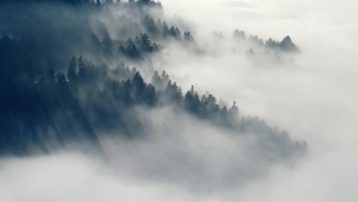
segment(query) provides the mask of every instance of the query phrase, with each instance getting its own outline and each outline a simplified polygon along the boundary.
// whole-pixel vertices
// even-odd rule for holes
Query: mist
[[[170,103],[154,107],[140,106],[126,111],[130,129],[140,126],[140,137],[128,135],[128,131],[103,131],[97,134],[101,152],[88,148],[84,149],[76,143],[47,154],[40,154],[24,157],[8,156],[0,158],[0,201],[14,202],[61,201],[232,201],[258,202],[263,201],[323,201],[358,201],[355,190],[358,185],[358,161],[355,157],[357,137],[355,133],[355,123],[358,118],[358,107],[354,104],[358,97],[355,91],[358,60],[355,56],[358,50],[357,2],[348,0],[344,4],[332,1],[291,1],[276,0],[268,2],[263,0],[247,1],[225,0],[191,1],[187,0],[177,1],[162,0],[163,13],[154,15],[184,30],[190,30],[194,40],[191,44],[175,40],[157,40],[164,49],[138,62],[130,58],[110,56],[105,52],[98,54],[93,43],[71,43],[76,51],[59,49],[63,58],[50,51],[46,57],[62,71],[72,54],[82,54],[95,63],[105,63],[111,68],[125,61],[138,69],[148,84],[154,70],[165,71],[185,92],[193,85],[200,95],[211,94],[215,95],[220,106],[231,106],[235,99],[239,108],[240,117],[260,117],[266,123],[257,125],[246,133],[228,129],[208,120],[203,120]],[[141,33],[145,28],[126,24],[114,25],[111,18],[122,11],[112,8],[108,14],[96,13],[102,23],[93,20],[91,26],[83,25],[86,29],[107,30],[112,39],[120,41]],[[243,31],[248,39],[251,34],[265,41],[269,39],[280,41],[288,35],[298,47],[300,52],[289,52],[271,49],[248,40],[237,39],[233,34],[236,29]],[[306,152],[300,153],[294,146],[296,140],[305,140],[309,146]],[[115,33],[124,26],[134,28],[130,33]],[[70,9],[71,15],[82,16]],[[107,34],[97,33],[99,38]],[[269,138],[262,134],[272,134]],[[104,25],[107,29],[97,28]],[[68,38],[74,39],[73,33]],[[43,61],[36,59],[41,65]]]
[[[214,30],[223,30],[225,37],[230,37],[234,27],[266,38],[271,37],[280,39],[289,34],[302,51],[289,62],[258,62],[244,56],[223,54],[214,58],[206,57],[199,59],[194,58],[187,63],[195,63],[195,69],[189,65],[176,63],[180,68],[174,67],[172,71],[182,83],[188,85],[193,77],[202,79],[196,80],[195,84],[205,91],[209,91],[226,99],[237,99],[244,113],[251,114],[257,114],[274,124],[278,124],[289,131],[293,135],[307,140],[310,144],[310,152],[306,159],[296,168],[288,172],[280,170],[269,179],[259,183],[247,189],[241,201],[335,201],[339,200],[350,201],[357,201],[354,191],[356,179],[357,164],[355,144],[357,140],[354,123],[357,118],[357,110],[353,102],[358,98],[354,90],[357,72],[356,65],[358,61],[355,57],[357,50],[357,23],[353,21],[358,17],[355,11],[357,4],[353,1],[349,1],[342,4],[332,1],[312,1],[308,2],[286,1],[253,1],[249,2],[241,1],[210,1],[204,4],[195,4],[191,10],[191,5],[181,1],[180,4],[165,2],[170,12],[175,13],[185,12],[189,19],[196,18],[196,24],[206,26],[201,33],[210,33]],[[202,12],[195,12],[200,8]],[[209,19],[211,23],[204,23]],[[207,70],[203,75],[203,69]]]

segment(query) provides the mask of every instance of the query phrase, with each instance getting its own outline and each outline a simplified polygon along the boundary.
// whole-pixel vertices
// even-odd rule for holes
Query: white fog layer
[[[358,2],[353,0],[342,1],[322,0],[301,1],[287,0],[254,0],[250,1],[232,0],[161,0],[164,18],[171,24],[176,24],[183,29],[189,27],[196,43],[188,45],[172,41],[166,42],[162,50],[151,57],[150,62],[133,63],[143,75],[145,81],[150,80],[153,70],[164,71],[186,92],[193,85],[200,95],[212,93],[220,105],[231,107],[233,101],[238,104],[240,117],[258,117],[273,128],[258,124],[259,129],[241,133],[191,115],[184,110],[171,104],[153,107],[137,107],[133,110],[139,118],[134,121],[131,126],[141,128],[143,134],[141,138],[118,136],[115,131],[106,131],[99,135],[100,153],[79,149],[72,145],[66,150],[59,149],[44,155],[40,154],[18,157],[14,155],[0,157],[0,202],[76,202],[80,201],[97,202],[159,202],[164,201],[183,202],[286,202],[354,202],[358,201],[357,189],[358,185],[358,154],[356,125],[358,118],[357,94],[358,78]],[[297,53],[272,51],[246,40],[236,38],[232,35],[236,29],[245,32],[245,36],[256,35],[265,41],[270,38],[280,41],[288,35],[299,49]],[[297,141],[307,141],[308,149],[302,154],[293,148],[300,145]],[[262,135],[262,130],[272,136],[266,137]],[[116,59],[111,58],[111,64],[116,63]],[[121,26],[112,25],[113,30]],[[118,33],[108,31],[113,35]]]

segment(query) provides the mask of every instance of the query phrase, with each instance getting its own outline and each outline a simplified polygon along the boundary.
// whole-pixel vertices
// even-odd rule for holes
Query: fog
[[[162,201],[166,200],[175,201],[211,201],[234,200],[226,194],[235,193],[248,186],[260,181],[273,172],[274,168],[290,169],[297,165],[296,160],[292,157],[272,159],[268,156],[275,154],[263,147],[259,137],[247,135],[238,135],[225,129],[221,129],[194,118],[185,113],[179,112],[174,115],[170,106],[162,109],[155,109],[151,110],[140,108],[136,110],[143,119],[152,121],[145,121],[149,136],[138,140],[129,140],[125,137],[111,136],[101,139],[103,153],[87,153],[75,144],[71,149],[56,151],[50,155],[40,155],[22,158],[16,157],[3,157],[0,162],[0,192],[1,200],[12,202],[23,201],[119,201]]]
[[[198,26],[203,25],[208,26],[207,30],[224,30],[225,36],[230,36],[234,27],[264,37],[281,38],[289,34],[302,51],[299,55],[295,56],[292,62],[278,64],[256,64],[244,57],[223,55],[213,59],[209,58],[189,60],[188,64],[194,61],[195,66],[176,63],[180,68],[174,67],[172,71],[183,84],[192,82],[192,77],[201,78],[196,84],[203,90],[207,90],[227,99],[237,99],[244,113],[260,115],[272,123],[277,124],[290,131],[294,136],[306,139],[310,144],[310,153],[299,167],[287,173],[279,171],[269,180],[256,185],[247,189],[242,201],[357,201],[353,188],[357,186],[357,166],[355,142],[357,141],[354,124],[358,114],[354,103],[357,98],[355,91],[357,70],[355,66],[358,62],[355,56],[358,49],[356,15],[357,2],[347,0],[344,4],[333,1],[253,1],[249,2],[241,1],[207,1],[211,3],[193,5],[182,1],[179,5],[167,1],[169,13],[185,13],[188,18],[196,18]],[[209,69],[203,74],[202,69]],[[194,11],[202,8],[202,12]],[[192,5],[195,9],[189,9]],[[203,23],[210,20],[210,23]]]
[[[293,139],[305,139],[310,146],[306,155],[298,160],[272,160],[254,137],[236,136],[229,131],[199,120],[181,112],[175,115],[171,114],[172,107],[161,109],[137,109],[140,116],[149,124],[144,127],[150,136],[134,142],[120,138],[101,138],[104,153],[93,156],[77,150],[60,151],[50,155],[20,158],[8,157],[0,159],[0,201],[13,202],[70,201],[129,201],[243,201],[247,202],[302,201],[314,202],[357,201],[356,188],[358,184],[358,167],[355,126],[358,119],[358,107],[354,104],[358,97],[354,87],[358,84],[357,76],[358,28],[356,20],[358,4],[352,0],[343,2],[316,0],[311,1],[255,0],[250,2],[231,0],[183,1],[162,0],[165,16],[172,22],[180,22],[192,28],[197,47],[181,46],[174,42],[167,45],[162,52],[151,60],[153,68],[167,71],[173,80],[187,90],[192,84],[202,93],[209,92],[230,106],[233,99],[238,102],[241,114],[249,116],[259,116],[271,125],[287,131]],[[249,45],[231,38],[235,29],[243,30],[248,34],[257,35],[265,40],[269,38],[280,40],[288,35],[300,49],[300,53],[288,53],[268,54],[259,51],[252,55],[248,54]],[[225,39],[217,39],[211,34],[215,31],[221,32]]]

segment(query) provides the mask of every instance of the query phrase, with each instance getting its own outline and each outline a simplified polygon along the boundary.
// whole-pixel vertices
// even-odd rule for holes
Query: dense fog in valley
[[[326,201],[356,201],[357,173],[355,122],[358,118],[357,95],[355,91],[358,60],[355,56],[358,49],[357,3],[352,0],[342,3],[322,0],[304,1],[263,0],[243,1],[238,0],[174,1],[131,0],[127,1],[47,0],[7,0],[0,3],[0,201],[12,202],[71,201],[107,202],[116,201],[233,201],[257,202],[262,201]]]

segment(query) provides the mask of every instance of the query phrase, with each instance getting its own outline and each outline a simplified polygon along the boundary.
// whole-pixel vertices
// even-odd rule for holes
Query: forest
[[[173,113],[180,110],[197,119],[226,130],[234,131],[237,135],[256,134],[262,147],[267,149],[273,159],[283,159],[303,155],[308,144],[304,141],[292,140],[286,132],[270,126],[262,119],[241,115],[237,101],[229,106],[219,104],[217,98],[209,93],[200,95],[193,86],[188,90],[183,90],[175,81],[171,80],[167,72],[154,71],[150,81],[145,81],[139,70],[132,66],[135,62],[147,62],[153,54],[159,54],[169,40],[179,44],[196,43],[191,31],[169,23],[152,15],[151,8],[162,10],[161,3],[148,0],[110,2],[74,0],[59,0],[60,8],[55,8],[43,1],[25,1],[33,7],[22,6],[18,7],[32,19],[25,19],[8,11],[1,15],[0,26],[0,149],[1,155],[28,155],[34,153],[49,153],[75,142],[85,142],[96,147],[100,147],[99,140],[105,134],[117,134],[129,139],[135,139],[148,135],[139,116],[136,112],[136,108],[159,108],[166,106],[173,108]],[[90,16],[103,16],[110,18],[106,11],[113,7],[119,7],[126,12],[120,24],[114,25],[115,20],[111,19],[109,24],[119,29],[114,33],[110,33],[108,24]],[[264,44],[261,39],[249,37],[267,48],[287,51],[298,50],[289,37],[284,38],[281,43],[270,39]],[[247,40],[244,32],[235,30],[234,37]],[[0,3],[15,7],[20,1],[4,1]],[[41,8],[47,8],[54,13],[44,13]]]

